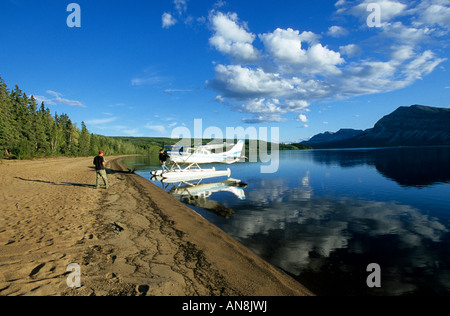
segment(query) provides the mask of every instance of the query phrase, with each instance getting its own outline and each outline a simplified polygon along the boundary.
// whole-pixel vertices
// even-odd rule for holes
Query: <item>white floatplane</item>
[[[200,164],[212,164],[216,163],[233,164],[245,158],[242,154],[245,142],[241,140],[228,151],[222,152],[225,144],[212,144],[189,147],[174,147],[168,152],[172,165],[169,171],[158,170],[151,173],[153,176],[162,177],[164,182],[168,183],[193,181],[193,180],[214,178],[219,177],[231,177],[231,169],[223,170],[216,170],[215,168],[207,169],[200,168]]]

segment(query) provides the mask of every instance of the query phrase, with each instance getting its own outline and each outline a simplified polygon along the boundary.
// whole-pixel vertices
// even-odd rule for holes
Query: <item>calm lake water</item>
[[[160,168],[156,157],[137,157],[124,159],[124,164],[184,202],[208,220],[213,223],[264,259],[285,271],[316,294],[323,295],[450,295],[450,147],[295,151],[280,151],[280,167],[278,172],[273,174],[260,174],[261,163],[241,163],[230,166],[233,178],[240,180],[247,185],[237,185],[220,182],[226,179],[202,181],[201,185],[193,187],[167,185],[150,178],[150,171]],[[366,272],[370,263],[377,263],[381,269],[381,288],[371,288],[367,287],[367,280],[373,271]],[[229,166],[218,165],[216,169],[225,169]]]

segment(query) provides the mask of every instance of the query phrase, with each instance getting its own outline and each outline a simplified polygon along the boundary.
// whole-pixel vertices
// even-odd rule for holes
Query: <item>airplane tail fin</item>
[[[245,143],[243,140],[240,140],[229,152],[231,157],[232,156],[234,158],[241,158]]]

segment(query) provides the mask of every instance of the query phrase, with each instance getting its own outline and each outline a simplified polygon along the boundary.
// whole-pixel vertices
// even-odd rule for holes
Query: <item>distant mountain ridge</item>
[[[400,107],[392,113],[384,117],[377,122],[373,128],[362,131],[347,129],[343,129],[336,133],[324,133],[315,136],[308,141],[301,143],[318,149],[325,148],[351,148],[374,147],[413,146],[450,145],[450,108],[441,108],[419,105],[413,105],[409,107]]]
[[[318,134],[314,136],[309,140],[302,143],[311,146],[322,143],[335,142],[341,141],[353,138],[359,136],[365,132],[364,130],[346,129],[340,129],[337,133],[329,132],[329,131],[324,133]]]

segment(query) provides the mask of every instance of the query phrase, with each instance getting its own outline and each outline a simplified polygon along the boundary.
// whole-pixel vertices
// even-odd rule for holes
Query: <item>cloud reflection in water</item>
[[[296,276],[304,274],[314,275],[329,269],[329,277],[333,278],[333,274],[339,273],[361,278],[361,288],[355,286],[353,291],[367,291],[365,281],[367,265],[373,262],[378,263],[382,266],[384,283],[381,294],[397,295],[414,292],[416,288],[412,279],[416,282],[417,274],[423,274],[430,284],[449,290],[450,278],[449,270],[439,268],[437,249],[440,242],[449,237],[447,228],[435,218],[425,215],[421,211],[410,206],[391,202],[360,200],[344,197],[339,198],[333,197],[314,196],[313,189],[309,184],[309,172],[303,178],[299,178],[297,187],[292,187],[281,178],[273,179],[262,179],[252,185],[252,190],[247,190],[247,201],[236,209],[239,216],[230,218],[223,226],[224,230],[271,263]],[[330,269],[330,261],[339,262],[338,266]],[[339,289],[340,284],[333,284],[331,288]]]

